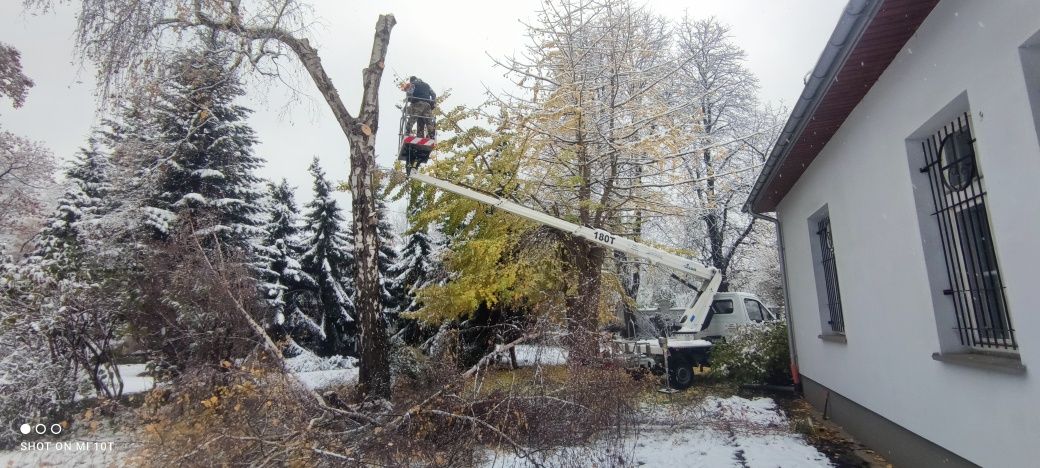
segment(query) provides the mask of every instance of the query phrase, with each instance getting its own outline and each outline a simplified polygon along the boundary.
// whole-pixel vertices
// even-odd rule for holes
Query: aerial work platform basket
[[[436,143],[435,139],[415,135],[409,132],[407,127],[409,118],[417,118],[416,127],[419,127],[418,123],[418,119],[425,119],[427,128],[436,128],[436,119],[433,117],[427,117],[409,114],[407,105],[402,110],[399,129],[399,144],[398,159],[404,162],[406,173],[410,174],[411,170],[428,161]]]

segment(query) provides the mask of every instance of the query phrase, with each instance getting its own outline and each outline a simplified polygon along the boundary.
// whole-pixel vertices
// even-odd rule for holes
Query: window
[[[733,301],[729,299],[723,299],[714,301],[711,307],[715,315],[728,314],[732,314],[734,307]]]
[[[966,113],[946,125],[921,144],[925,165],[919,170],[928,176],[934,217],[938,225],[947,279],[943,295],[949,297],[949,305],[955,315],[958,337],[962,345],[979,348],[1014,350],[1018,348],[1011,322],[991,231],[982,176],[977,164],[975,143],[970,124],[970,114]]]
[[[822,274],[824,286],[826,291],[825,302],[828,315],[826,321],[831,333],[844,334],[845,330],[836,263],[831,223],[828,215],[817,221],[816,229],[817,241],[820,251],[819,269]]]
[[[750,299],[744,299],[744,305],[747,310],[748,316],[751,321],[757,322],[761,322],[765,320],[764,310],[765,308],[757,301]]]

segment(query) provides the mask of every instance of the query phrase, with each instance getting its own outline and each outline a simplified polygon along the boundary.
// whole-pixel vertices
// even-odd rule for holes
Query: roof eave
[[[776,175],[776,168],[784,161],[829,90],[834,80],[865,31],[879,10],[883,0],[850,0],[846,6],[839,21],[810,76],[793,110],[767,159],[743,208],[744,211],[758,214],[775,211],[775,205],[762,206],[762,190]]]

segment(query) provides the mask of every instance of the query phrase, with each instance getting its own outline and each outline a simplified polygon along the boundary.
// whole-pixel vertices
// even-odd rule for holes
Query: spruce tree
[[[353,300],[351,274],[353,268],[352,241],[344,227],[344,218],[336,201],[332,196],[332,186],[315,157],[309,169],[314,178],[314,198],[307,206],[305,217],[309,232],[304,244],[306,249],[301,258],[302,270],[311,277],[316,284],[312,302],[318,313],[318,319],[322,332],[322,341],[317,353],[326,356],[353,352],[354,335]]]
[[[107,155],[99,147],[96,140],[91,137],[86,147],[81,149],[70,167],[65,173],[67,188],[59,200],[56,209],[48,218],[37,238],[34,249],[27,261],[42,268],[59,279],[74,270],[87,240],[85,235],[85,224],[97,219],[107,211],[109,193],[112,191],[111,179],[111,164]]]
[[[308,291],[317,291],[317,283],[307,274],[303,272],[300,260],[304,251],[300,236],[298,208],[294,196],[294,188],[284,179],[278,184],[268,183],[268,218],[258,264],[260,293],[271,310],[271,315],[267,324],[269,332],[276,341],[290,339],[294,341],[301,339],[306,343],[311,334],[320,334],[320,330],[307,330],[306,324],[312,323],[301,309]]]
[[[153,149],[159,174],[145,207],[145,223],[159,240],[168,238],[177,221],[192,220],[207,242],[213,235],[228,248],[248,252],[252,247],[251,240],[261,235],[259,178],[253,172],[262,165],[262,159],[254,154],[255,137],[246,120],[252,111],[233,102],[245,93],[231,66],[231,57],[220,50],[219,45],[208,40],[200,49],[185,52],[172,62],[173,76],[160,94],[154,113],[154,125],[158,135]]]
[[[424,225],[416,226],[407,234],[405,244],[401,251],[400,258],[391,270],[395,290],[400,293],[399,312],[414,312],[422,306],[416,299],[416,292],[434,280],[437,269],[435,254],[435,246],[428,231],[428,227]],[[409,220],[415,219],[422,203],[421,198],[425,192],[418,190],[412,190],[409,202]]]

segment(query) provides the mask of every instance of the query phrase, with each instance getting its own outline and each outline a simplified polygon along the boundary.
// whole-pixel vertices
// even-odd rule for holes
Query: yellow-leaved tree
[[[411,181],[399,193],[408,196],[412,205],[409,221],[411,230],[422,230],[433,224],[448,245],[443,255],[443,277],[417,292],[417,298],[422,307],[410,316],[429,324],[463,320],[495,312],[513,315],[529,313],[546,315],[563,310],[564,287],[559,249],[560,234],[500,210],[495,210],[478,202]],[[508,114],[503,113],[489,118],[476,109],[459,106],[444,113],[438,123],[440,138],[434,158],[421,169],[430,175],[520,202],[524,197],[525,183],[518,175],[519,159],[526,141],[510,129]],[[491,129],[472,121],[496,122]]]
[[[523,135],[524,145],[517,147],[519,177],[526,181],[524,200],[543,211],[591,228],[601,228],[629,238],[639,238],[646,218],[676,214],[667,194],[682,156],[674,143],[682,138],[674,116],[694,110],[687,103],[669,107],[670,84],[683,65],[669,51],[671,38],[667,21],[627,1],[601,2],[590,0],[545,0],[535,22],[528,29],[529,44],[519,58],[498,61],[519,87],[515,93],[499,97],[496,104],[518,118],[514,119],[516,135]],[[563,277],[567,284],[566,304],[568,341],[572,358],[598,354],[597,334],[604,311],[613,307],[603,299],[615,297],[617,265],[630,264],[632,260],[606,252],[604,248],[581,238],[569,237],[562,239]]]

